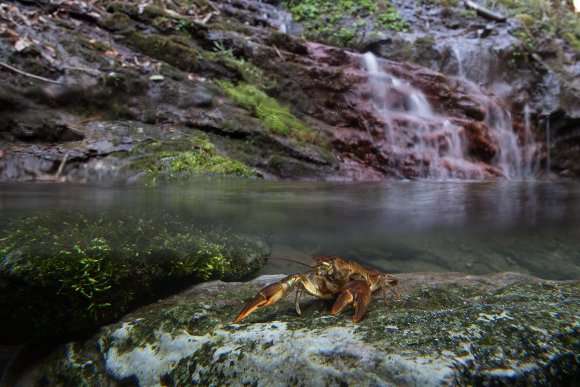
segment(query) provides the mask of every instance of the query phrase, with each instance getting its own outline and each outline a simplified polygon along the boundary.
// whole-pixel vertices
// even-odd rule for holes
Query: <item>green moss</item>
[[[211,279],[238,279],[259,268],[261,261],[254,258],[268,253],[269,248],[261,239],[236,233],[230,229],[199,227],[174,216],[156,215],[137,217],[126,214],[90,216],[71,211],[61,215],[45,214],[14,220],[0,238],[0,288],[20,289],[10,292],[3,291],[0,297],[0,308],[11,311],[11,316],[4,316],[0,325],[2,329],[1,340],[8,341],[26,335],[52,336],[69,332],[75,332],[105,323],[120,316],[136,303],[190,283]],[[21,326],[21,321],[29,321],[31,325]],[[15,336],[6,339],[6,334]]]
[[[251,111],[255,116],[259,118],[263,126],[273,133],[277,135],[289,137],[301,142],[306,142],[319,145],[324,145],[325,141],[323,137],[313,129],[290,113],[288,109],[282,106],[274,99],[268,96],[253,85],[242,83],[235,85],[226,81],[216,81],[223,91],[239,105]]]
[[[145,35],[132,30],[126,30],[121,33],[128,43],[136,47],[146,54],[156,59],[164,61],[184,71],[193,71],[199,58],[199,52],[194,48],[189,46],[186,38],[182,36],[178,35],[160,36],[162,35]]]
[[[133,150],[132,155],[138,159],[129,165],[131,169],[143,169],[146,173],[146,184],[153,185],[162,182],[175,182],[187,180],[202,175],[232,176],[245,177],[253,177],[258,174],[255,170],[238,161],[217,154],[214,146],[205,135],[200,134],[196,136],[189,136],[172,138],[160,141],[142,143]]]
[[[204,54],[205,58],[222,64],[227,68],[239,74],[242,80],[256,86],[261,89],[270,89],[275,86],[275,82],[272,77],[267,75],[258,67],[252,63],[242,58],[237,58],[231,49],[226,49],[221,43],[215,43],[215,52],[208,52]]]
[[[121,12],[115,12],[110,14],[103,18],[98,21],[99,26],[108,30],[116,32],[121,31],[126,29],[130,26],[131,22],[130,17],[126,14]]]
[[[368,31],[379,29],[386,29],[399,32],[408,30],[409,26],[401,17],[396,9],[390,6],[390,2],[385,0],[378,1],[366,0],[355,1],[351,0],[343,0],[332,2],[317,0],[298,1],[292,0],[287,0],[283,3],[291,12],[294,20],[304,23],[306,38],[343,46],[353,45],[358,38],[363,38]]]

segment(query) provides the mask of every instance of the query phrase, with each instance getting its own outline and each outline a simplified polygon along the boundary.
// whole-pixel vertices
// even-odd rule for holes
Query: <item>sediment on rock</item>
[[[108,326],[88,341],[70,343],[58,349],[34,367],[28,376],[48,381],[111,381],[132,380],[144,385],[163,383],[176,384],[204,383],[294,384],[325,385],[342,382],[353,383],[413,385],[418,383],[427,385],[496,383],[535,384],[551,383],[574,384],[580,380],[580,326],[577,318],[580,311],[580,284],[576,281],[548,281],[513,273],[477,276],[454,273],[415,273],[398,275],[402,301],[390,300],[386,308],[376,296],[365,317],[359,324],[352,324],[348,310],[337,317],[330,316],[327,304],[319,300],[303,300],[302,317],[296,315],[291,296],[273,306],[253,313],[241,324],[230,323],[238,310],[264,285],[283,278],[279,276],[261,277],[249,283],[212,282],[199,285],[181,294],[138,310],[124,317],[121,323]]]

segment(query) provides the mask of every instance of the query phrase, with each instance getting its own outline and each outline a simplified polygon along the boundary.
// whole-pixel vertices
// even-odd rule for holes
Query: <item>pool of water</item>
[[[526,272],[546,279],[580,279],[580,184],[571,182],[430,182],[332,183],[278,182],[234,179],[203,180],[176,187],[146,188],[135,186],[56,185],[48,184],[0,184],[0,230],[12,219],[47,211],[77,210],[83,212],[116,213],[127,210],[136,214],[150,212],[173,213],[193,222],[224,224],[231,227],[267,233],[272,242],[273,256],[293,258],[307,262],[312,255],[339,255],[391,273],[435,271],[457,271],[476,274],[509,271]],[[298,265],[283,261],[269,261],[262,273],[289,273],[305,270]]]

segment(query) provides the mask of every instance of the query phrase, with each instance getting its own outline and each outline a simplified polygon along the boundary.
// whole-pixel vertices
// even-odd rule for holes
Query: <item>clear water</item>
[[[197,181],[185,186],[148,189],[140,187],[22,184],[0,185],[0,229],[15,217],[24,217],[44,211],[58,212],[73,209],[83,212],[116,213],[122,210],[140,214],[148,211],[174,213],[196,222],[223,224],[269,234],[273,244],[273,255],[308,261],[312,255],[339,255],[388,272],[457,271],[476,274],[509,271],[523,272],[550,279],[580,279],[580,184],[567,182],[459,182],[407,181],[372,183],[313,183],[226,179]],[[300,271],[305,268],[283,261],[271,261],[264,267],[264,273],[288,273]]]

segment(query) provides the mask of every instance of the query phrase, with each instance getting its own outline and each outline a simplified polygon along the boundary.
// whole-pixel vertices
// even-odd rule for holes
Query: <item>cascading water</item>
[[[442,116],[435,114],[432,107],[423,93],[408,83],[394,76],[383,71],[380,67],[376,57],[372,53],[368,52],[363,55],[364,65],[368,73],[368,79],[372,92],[372,101],[374,106],[386,123],[385,136],[393,153],[402,157],[419,158],[420,170],[420,177],[434,179],[480,179],[484,177],[480,166],[466,160],[465,135],[461,128]],[[409,155],[411,151],[413,156]]]
[[[531,109],[527,103],[524,108],[524,132],[522,141],[524,169],[524,177],[530,178],[534,176],[537,171],[539,164],[539,149],[537,143],[535,142],[531,127]]]
[[[372,53],[368,52],[363,55],[363,62],[368,74],[368,79],[372,93],[371,99],[375,108],[386,123],[385,136],[393,154],[401,158],[413,158],[419,161],[420,169],[419,177],[434,179],[465,179],[480,180],[489,177],[483,164],[471,160],[466,149],[466,140],[463,128],[455,124],[447,117],[434,113],[432,107],[423,93],[405,81],[383,71],[376,57]],[[485,121],[497,146],[497,153],[492,163],[496,166],[498,173],[509,179],[525,179],[533,177],[536,170],[537,158],[537,147],[528,124],[520,144],[513,127],[511,115],[505,107],[482,92],[481,88],[469,81],[463,81],[470,93],[486,110]],[[458,64],[461,59],[458,53]],[[404,153],[412,152],[413,156]]]
[[[546,164],[546,170],[547,174],[550,174],[551,164],[550,152],[551,144],[550,122],[550,115],[548,114],[546,118],[546,147],[547,151]]]
[[[453,46],[453,50],[457,63],[457,77],[461,78],[465,78],[465,76],[463,64],[463,57],[462,59],[460,48],[455,45]]]

